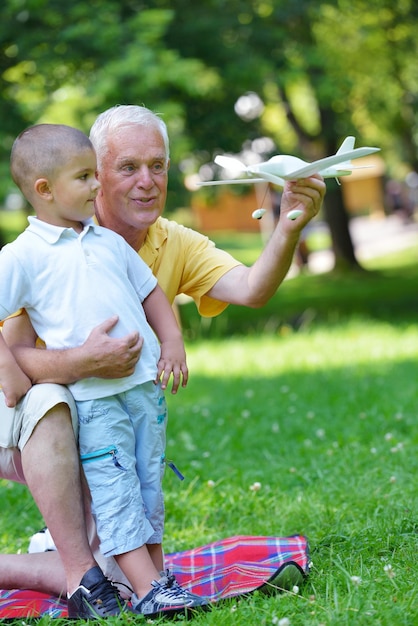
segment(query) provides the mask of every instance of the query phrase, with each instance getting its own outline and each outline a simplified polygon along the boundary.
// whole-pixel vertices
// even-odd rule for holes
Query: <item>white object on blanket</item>
[[[45,528],[31,536],[29,544],[28,553],[34,553],[50,551],[56,551],[56,547],[53,540],[48,528]]]

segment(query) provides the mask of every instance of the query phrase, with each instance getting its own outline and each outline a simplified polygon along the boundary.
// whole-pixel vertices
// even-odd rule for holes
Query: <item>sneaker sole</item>
[[[179,615],[185,616],[185,618],[191,617],[195,616],[196,612],[201,611],[205,611],[209,609],[212,605],[212,603],[208,603],[208,604],[191,607],[172,608],[165,610],[160,609],[155,612],[145,614],[134,610],[138,615],[142,615],[146,618],[172,617]]]

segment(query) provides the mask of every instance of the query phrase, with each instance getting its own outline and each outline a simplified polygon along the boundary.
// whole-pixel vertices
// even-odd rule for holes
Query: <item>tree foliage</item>
[[[1,196],[9,190],[8,155],[14,136],[27,125],[40,121],[57,121],[73,124],[87,131],[98,112],[117,103],[141,103],[162,113],[169,126],[172,148],[171,207],[187,203],[181,177],[212,161],[215,152],[257,149],[264,158],[275,152],[295,153],[307,158],[318,158],[335,151],[344,135],[355,134],[360,145],[380,145],[392,176],[404,176],[408,169],[418,170],[418,75],[416,71],[418,6],[411,0],[298,0],[202,0],[191,4],[189,0],[98,0],[65,2],[59,0],[4,0],[0,12],[0,112]],[[327,212],[334,240],[347,245],[347,218],[338,189],[329,188],[332,205]],[[356,263],[353,251],[335,248],[351,265]]]

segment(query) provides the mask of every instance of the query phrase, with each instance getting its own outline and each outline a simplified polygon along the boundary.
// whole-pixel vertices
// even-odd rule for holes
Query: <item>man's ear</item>
[[[44,178],[40,178],[35,181],[34,186],[35,193],[41,196],[45,199],[49,198],[53,195],[52,194],[48,180]]]

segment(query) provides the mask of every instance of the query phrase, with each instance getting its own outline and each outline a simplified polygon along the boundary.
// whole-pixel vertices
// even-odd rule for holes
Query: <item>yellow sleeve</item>
[[[177,295],[184,294],[192,298],[195,302],[200,314],[206,317],[211,317],[220,314],[229,304],[206,296],[208,292],[224,274],[241,264],[228,253],[216,247],[214,243],[205,236],[191,229],[178,224],[171,220],[160,218],[154,226],[149,229],[147,238],[139,253],[143,259],[150,267],[171,303]]]

